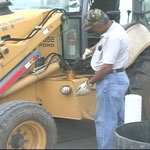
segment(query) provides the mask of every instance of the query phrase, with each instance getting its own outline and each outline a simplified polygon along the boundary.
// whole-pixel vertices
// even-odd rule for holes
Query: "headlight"
[[[65,95],[69,95],[72,91],[72,89],[69,85],[65,85],[61,87],[60,92]]]

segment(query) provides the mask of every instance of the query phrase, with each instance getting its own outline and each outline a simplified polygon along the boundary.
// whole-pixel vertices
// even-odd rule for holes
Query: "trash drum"
[[[144,121],[140,122],[136,122],[124,124],[116,128],[114,134],[114,149],[150,149],[150,121]]]

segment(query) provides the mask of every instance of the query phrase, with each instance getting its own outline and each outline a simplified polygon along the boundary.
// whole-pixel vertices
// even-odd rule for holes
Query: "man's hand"
[[[93,51],[87,48],[86,47],[84,54],[83,53],[82,58],[84,61],[87,57],[88,56],[93,53]]]
[[[88,84],[88,81],[85,81],[85,82],[79,85],[77,89],[76,96],[84,96],[89,94],[91,90],[90,88],[92,87]]]

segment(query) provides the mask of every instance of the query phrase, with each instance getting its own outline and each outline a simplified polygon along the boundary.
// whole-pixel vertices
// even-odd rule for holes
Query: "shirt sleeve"
[[[121,42],[119,38],[120,37],[118,37],[112,36],[114,37],[109,37],[106,42],[103,48],[103,54],[102,58],[103,64],[115,64],[116,61],[118,57],[119,53],[121,49]]]

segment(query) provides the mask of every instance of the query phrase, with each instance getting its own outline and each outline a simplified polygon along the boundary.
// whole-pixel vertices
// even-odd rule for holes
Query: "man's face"
[[[106,32],[105,25],[101,25],[99,26],[95,26],[91,28],[91,31],[95,31],[94,32],[102,34]]]

